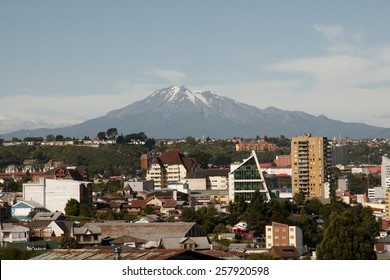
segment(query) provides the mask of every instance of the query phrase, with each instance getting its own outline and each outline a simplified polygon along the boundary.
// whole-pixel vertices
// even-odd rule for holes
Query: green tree
[[[107,137],[111,140],[114,140],[118,134],[117,128],[109,128],[106,132]]]
[[[4,247],[0,246],[0,260],[27,260],[40,254],[41,252],[38,253],[33,251],[29,251],[17,248],[8,247]]]
[[[376,259],[376,255],[374,251],[374,240],[375,236],[363,223],[367,218],[366,222],[368,222],[375,217],[369,218],[366,213],[362,213],[362,209],[357,208],[355,209],[348,209],[341,213],[335,212],[331,214],[329,224],[325,230],[323,239],[317,247],[317,259],[338,260],[371,260]]]
[[[156,140],[154,138],[150,138],[146,140],[144,145],[147,149],[152,150],[154,147],[156,143]]]
[[[55,136],[51,134],[50,134],[46,136],[46,141],[50,142],[54,142],[55,140]]]
[[[79,216],[82,217],[88,217],[92,218],[95,217],[96,214],[94,209],[90,206],[84,203],[80,203],[79,210]]]
[[[216,225],[214,229],[214,233],[220,234],[221,233],[228,233],[229,231],[226,226],[225,224],[221,223],[220,223]]]
[[[154,211],[152,207],[148,205],[147,205],[144,210],[144,212],[146,215],[150,215],[154,213]]]
[[[185,207],[187,208],[183,208],[182,213],[182,220],[185,222],[194,222],[196,219],[195,209],[192,207]]]
[[[98,131],[97,136],[99,139],[100,140],[102,141],[107,139],[106,134],[106,132],[102,131],[103,132],[99,132]]]
[[[64,141],[64,136],[62,135],[56,135],[55,140],[58,141]]]
[[[73,199],[69,199],[65,207],[65,214],[71,216],[79,216],[80,212],[80,204],[77,200],[72,198]]]
[[[66,236],[62,238],[59,244],[61,249],[74,249],[78,248],[79,244],[75,239],[69,236]]]

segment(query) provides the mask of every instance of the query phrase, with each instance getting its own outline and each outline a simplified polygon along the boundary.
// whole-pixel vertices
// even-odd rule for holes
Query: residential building
[[[292,138],[291,143],[292,173],[292,186],[293,196],[298,193],[302,192],[307,198],[322,198],[329,199],[329,192],[325,192],[325,188],[329,188],[328,177],[328,169],[330,165],[330,155],[328,141],[326,137],[313,137],[309,134],[305,134],[301,136]]]
[[[187,174],[187,172],[194,171],[196,167],[196,159],[187,157],[179,150],[168,150],[160,155],[160,156],[152,160],[151,164],[148,169],[146,175],[146,180],[153,180],[155,188],[167,188],[169,182],[174,182],[179,181],[185,178]]]
[[[47,239],[51,239],[54,237],[58,237],[69,236],[73,237],[73,227],[74,223],[73,221],[57,220],[34,220],[30,222],[29,221],[30,235],[32,237]]]
[[[332,166],[340,165],[344,165],[344,166],[348,164],[348,146],[343,144],[335,143],[331,145],[332,157]]]
[[[205,169],[203,170],[199,170],[192,172],[188,172],[185,179],[188,183],[190,190],[227,190],[229,186],[228,181],[230,169]]]
[[[92,182],[61,179],[41,179],[39,182],[23,183],[23,199],[25,202],[34,201],[40,204],[51,212],[59,211],[65,213],[65,206],[70,199],[74,199],[81,203],[84,203],[88,205],[92,204]]]
[[[47,209],[42,205],[34,201],[21,201],[12,206],[11,210],[11,214],[13,218],[24,221],[30,220],[33,218],[28,216],[33,212],[39,213],[37,212],[47,212]]]
[[[100,227],[92,223],[86,226],[82,227],[73,227],[73,238],[78,242],[79,246],[83,247],[100,245],[102,242],[101,235],[101,231]]]
[[[7,243],[22,242],[28,242],[30,237],[29,232],[29,228],[24,226],[19,225],[15,225],[11,223],[4,223],[0,224],[0,245],[4,247]]]
[[[150,191],[154,189],[154,181],[152,180],[142,180],[132,179],[128,181],[125,181],[124,184],[124,191],[126,192],[128,191],[132,193],[137,192],[145,191]],[[131,193],[127,193],[125,194],[129,194]]]
[[[231,165],[229,176],[229,200],[234,201],[239,197],[241,197],[247,201],[250,201],[254,193],[258,191],[263,194],[266,200],[270,200],[270,194],[261,168],[255,151],[252,151],[251,155],[241,163],[236,163]]]
[[[149,162],[148,155],[146,154],[142,154],[140,159],[141,167],[141,171],[147,171],[149,167]]]
[[[182,249],[209,250],[211,247],[211,243],[205,231],[195,223],[186,223],[182,222],[170,223],[122,223],[105,221],[107,222],[101,223],[86,224],[85,227],[93,225],[101,228],[101,239],[113,239],[125,236],[131,236],[135,238],[146,240],[157,245],[162,245],[166,249]]]
[[[385,207],[386,219],[389,220],[390,220],[390,188],[388,188],[386,189],[385,200]]]
[[[271,143],[267,142],[263,139],[259,139],[258,141],[254,142],[241,142],[236,144],[236,151],[253,151],[251,150],[258,151],[274,151],[278,148],[276,144]]]
[[[383,189],[385,189],[390,188],[390,158],[386,157],[387,156],[382,156],[381,173],[381,185]]]
[[[291,155],[277,155],[274,161],[277,167],[290,167],[291,169]]]
[[[294,246],[298,251],[301,256],[303,253],[303,239],[302,230],[298,227],[280,223],[272,222],[272,225],[267,225],[265,230],[266,238],[266,249],[270,249],[274,246]]]

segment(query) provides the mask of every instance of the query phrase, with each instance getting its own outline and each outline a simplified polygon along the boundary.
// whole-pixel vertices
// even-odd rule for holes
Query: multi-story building
[[[325,190],[329,189],[328,174],[328,168],[330,165],[330,151],[327,138],[325,137],[313,137],[309,134],[305,134],[298,137],[292,138],[291,143],[292,176],[292,186],[293,196],[297,193],[303,192],[307,198],[329,198],[329,192]]]
[[[186,178],[187,172],[194,171],[196,167],[196,160],[193,158],[187,157],[179,150],[168,150],[159,157],[153,159],[151,164],[148,169],[146,175],[146,180],[153,180],[155,188],[167,188],[170,182],[176,182]]]
[[[390,220],[390,188],[388,188],[386,189],[385,200],[385,209],[386,219],[389,220]]]
[[[23,183],[23,201],[29,202],[30,201],[35,201],[50,211],[54,212],[59,211],[65,213],[65,206],[70,199],[76,199],[78,202],[90,205],[92,204],[92,182],[83,181],[60,179],[42,179],[38,182]]]
[[[390,160],[388,157],[384,156],[382,156],[381,173],[381,185],[383,189],[387,189],[390,188]]]
[[[245,142],[237,143],[236,146],[236,151],[249,151],[253,150],[258,151],[276,151],[277,149],[277,145],[272,143],[267,142],[263,139],[261,139],[256,142]]]
[[[272,225],[267,225],[265,230],[266,236],[266,248],[269,249],[273,246],[294,246],[298,251],[301,256],[303,253],[303,239],[302,230],[298,227],[280,223],[272,222]]]
[[[241,163],[237,164],[232,164],[230,169],[229,178],[229,200],[234,201],[239,197],[243,197],[246,201],[250,201],[254,193],[258,191],[263,194],[266,200],[270,200],[270,195],[264,176],[256,155],[255,151],[252,151],[250,157],[245,160]]]
[[[203,169],[205,170],[200,170],[193,172],[188,172],[185,179],[188,183],[189,189],[194,190],[228,190],[228,177],[230,170],[228,169]]]
[[[332,165],[334,166],[338,165],[342,165],[344,166],[348,164],[348,147],[349,146],[336,143],[337,144],[332,144],[331,148],[332,152]]]
[[[291,167],[291,155],[277,155],[275,159],[275,163],[277,167]]]

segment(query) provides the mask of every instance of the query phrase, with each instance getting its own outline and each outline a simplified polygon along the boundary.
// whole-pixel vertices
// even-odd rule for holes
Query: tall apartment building
[[[331,151],[332,149],[332,164],[333,166],[338,165],[347,165],[348,163],[348,147],[349,146],[336,143],[337,144],[332,144]]]
[[[386,219],[389,220],[390,220],[390,188],[388,188],[386,189],[385,198],[385,211]]]
[[[387,156],[382,156],[381,173],[381,186],[385,193],[385,209],[386,219],[390,220],[390,160]]]
[[[388,157],[384,156],[382,156],[381,171],[381,185],[383,189],[385,189],[390,188],[390,160]]]
[[[292,192],[293,196],[297,193],[303,192],[307,198],[329,198],[328,168],[330,165],[331,155],[327,137],[313,137],[309,134],[305,134],[298,137],[292,138],[291,143],[292,179]]]
[[[301,256],[303,253],[303,237],[302,230],[298,227],[280,223],[272,222],[272,225],[267,225],[265,230],[266,240],[266,248],[269,249],[273,246],[295,246]]]

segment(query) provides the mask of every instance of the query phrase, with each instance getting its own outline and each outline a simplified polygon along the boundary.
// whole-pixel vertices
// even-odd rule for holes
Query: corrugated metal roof
[[[61,249],[51,250],[51,251],[32,258],[32,260],[114,260],[115,256],[114,247],[108,249]],[[189,251],[184,249],[170,250],[164,249],[142,250],[121,250],[121,260],[165,260],[173,258],[178,255],[187,253]],[[188,254],[193,254],[204,255],[200,253],[191,252]]]
[[[128,235],[149,240],[159,240],[164,237],[166,238],[183,237],[189,232],[192,227],[196,226],[196,223],[148,223],[144,224],[130,223],[117,223],[105,222],[103,223],[98,223],[86,224],[85,227],[91,225],[102,228],[101,229],[102,238],[108,237],[115,238],[123,236]]]

